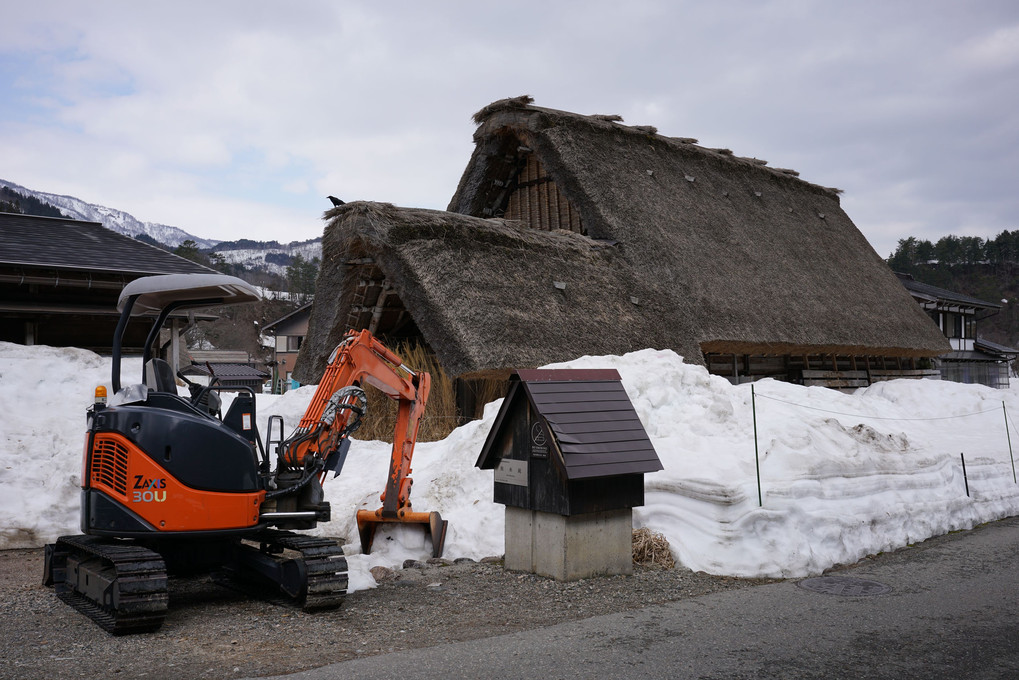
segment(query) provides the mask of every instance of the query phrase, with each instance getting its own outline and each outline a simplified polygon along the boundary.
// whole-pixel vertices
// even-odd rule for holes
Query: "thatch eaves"
[[[507,374],[511,368],[532,367],[585,354],[619,353],[668,342],[680,329],[661,320],[673,318],[669,309],[621,265],[615,247],[569,232],[541,232],[510,221],[477,218],[441,211],[401,208],[379,203],[355,202],[330,210],[323,240],[323,256],[308,333],[299,356],[294,376],[303,382],[314,382],[321,375],[330,352],[346,331],[365,264],[378,268],[449,375]]]

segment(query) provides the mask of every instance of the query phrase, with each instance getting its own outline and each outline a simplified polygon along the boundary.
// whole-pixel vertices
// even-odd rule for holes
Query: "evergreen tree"
[[[299,304],[304,304],[314,293],[320,262],[318,256],[309,261],[298,253],[287,268],[286,275],[289,292],[298,299]]]
[[[209,257],[200,250],[196,242],[190,239],[186,239],[172,252],[179,256],[202,265],[210,266],[210,262]]]

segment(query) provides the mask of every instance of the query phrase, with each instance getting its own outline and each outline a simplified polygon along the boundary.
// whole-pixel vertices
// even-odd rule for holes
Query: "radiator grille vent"
[[[102,484],[123,496],[127,496],[128,461],[129,453],[127,447],[118,441],[113,439],[100,436],[95,436],[93,449],[91,480],[92,484]]]

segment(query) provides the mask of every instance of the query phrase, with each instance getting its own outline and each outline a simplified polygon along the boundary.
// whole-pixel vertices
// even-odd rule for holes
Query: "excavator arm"
[[[371,385],[399,403],[389,472],[385,488],[380,498],[382,505],[376,511],[359,510],[356,515],[363,553],[370,553],[375,532],[380,524],[389,522],[423,524],[432,540],[433,556],[438,557],[442,554],[447,523],[438,512],[413,512],[411,502],[411,463],[419,426],[429,394],[430,376],[425,372],[415,372],[403,365],[402,360],[368,331],[350,331],[334,351],[313,398],[293,435],[280,445],[280,465],[295,469],[309,469],[315,465],[322,483],[330,470],[339,471],[345,457],[347,438],[359,425],[365,409],[364,384]]]

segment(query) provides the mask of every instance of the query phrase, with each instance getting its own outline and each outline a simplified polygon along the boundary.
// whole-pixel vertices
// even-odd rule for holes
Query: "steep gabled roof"
[[[447,212],[392,207],[387,204],[353,203],[329,211],[315,305],[295,374],[300,381],[313,381],[348,325],[357,328],[409,315],[450,375],[473,375],[531,367],[588,354],[619,354],[646,347],[674,349],[692,363],[703,363],[703,353],[934,356],[948,350],[948,343],[841,209],[837,191],[800,180],[793,171],[771,169],[760,161],[698,146],[694,140],[663,137],[652,128],[625,126],[614,116],[584,116],[532,106],[526,97],[494,103],[477,114],[476,148]],[[398,310],[378,296],[381,288],[396,294]],[[366,297],[366,279],[386,280]],[[540,200],[520,199],[527,190]]]
[[[701,351],[744,353],[826,352],[930,357],[948,349],[944,339],[840,207],[837,190],[802,181],[794,171],[770,168],[761,160],[736,157],[730,150],[701,148],[693,139],[664,137],[653,128],[625,126],[617,116],[586,116],[536,107],[525,97],[496,102],[477,113],[476,149],[448,209],[470,215],[498,214],[508,203],[499,185],[512,175],[513,157],[536,156],[552,184],[578,214],[588,237],[615,241],[632,277],[658,292],[657,298],[668,302],[672,313],[686,320],[687,333],[669,345],[696,362]]]

